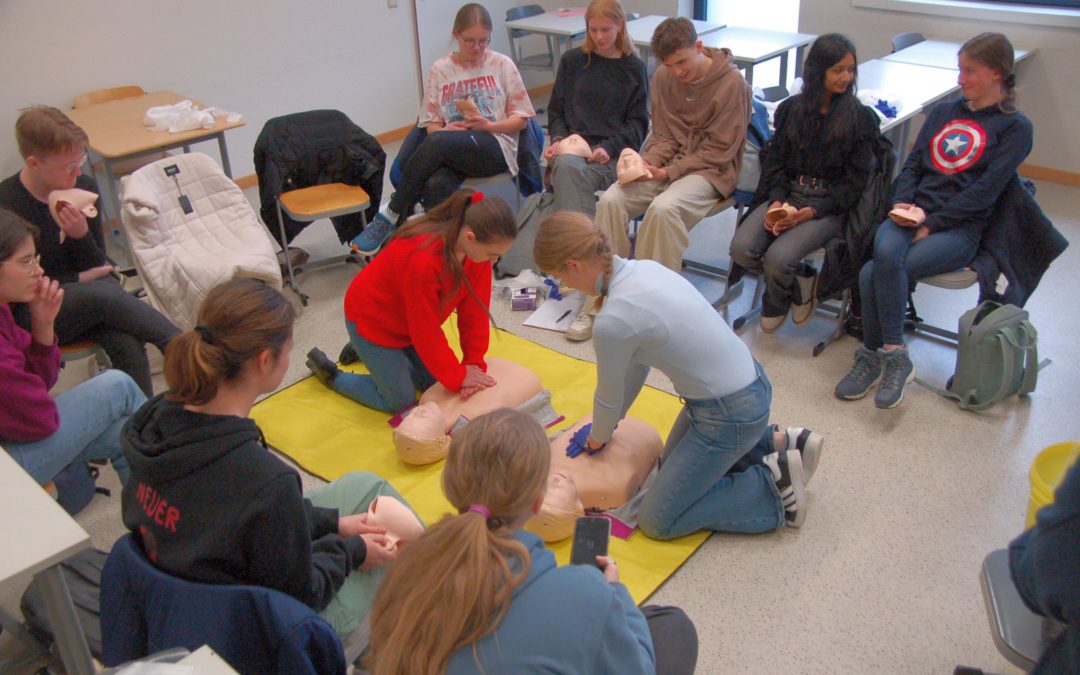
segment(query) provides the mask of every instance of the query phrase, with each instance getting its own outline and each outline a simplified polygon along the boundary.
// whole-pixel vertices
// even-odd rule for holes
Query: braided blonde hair
[[[601,307],[608,293],[610,281],[613,271],[613,253],[607,234],[589,218],[581,213],[562,211],[553,214],[545,219],[539,226],[534,245],[534,259],[543,271],[554,274],[565,268],[566,262],[571,259],[582,262],[600,260],[602,267],[602,284],[597,307]]]

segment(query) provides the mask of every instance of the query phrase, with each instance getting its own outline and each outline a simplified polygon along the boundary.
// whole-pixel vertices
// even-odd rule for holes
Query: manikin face
[[[390,548],[396,549],[419,538],[424,529],[422,523],[408,507],[392,496],[379,496],[369,504],[367,524],[385,528],[387,541]]]
[[[37,259],[33,239],[28,235],[9,257],[0,264],[0,302],[6,303],[11,302],[28,303],[35,297],[40,280],[44,273]]]
[[[602,56],[607,57],[611,57],[615,55],[614,50],[615,42],[618,35],[620,24],[606,17],[594,17],[588,21],[588,31],[591,39],[596,48],[596,52]]]
[[[845,93],[855,78],[855,58],[852,53],[848,53],[842,59],[832,66],[825,73],[824,88],[829,94],[838,95]]]
[[[705,57],[701,41],[697,41],[696,46],[683,48],[675,51],[662,61],[664,66],[668,67],[679,81],[685,83],[694,81],[704,75],[703,68]]]
[[[620,154],[616,167],[618,179],[621,184],[625,184],[633,181],[639,178],[650,174],[640,154],[630,148],[624,148]]]
[[[77,177],[81,175],[81,168],[86,158],[84,145],[80,144],[59,152],[39,157],[32,155],[27,158],[27,164],[43,184],[50,190],[69,189],[74,187]]]
[[[964,96],[975,108],[980,108],[1000,102],[1002,95],[1001,81],[1002,77],[1000,72],[970,57],[962,52],[958,57],[959,72],[958,81]]]
[[[568,538],[572,535],[577,517],[584,516],[584,508],[577,496],[577,489],[571,476],[560,472],[554,472],[548,478],[547,489],[540,511],[527,521],[525,528],[541,537],[545,542],[553,542]]]
[[[485,51],[490,42],[490,31],[479,23],[453,35],[459,44],[458,54],[461,61],[471,64],[478,63],[483,57]]]
[[[569,154],[576,155],[582,157],[587,157],[591,155],[591,149],[583,137],[577,134],[573,134],[561,140],[558,145],[557,152],[558,155]]]
[[[420,465],[429,464],[445,457],[450,443],[450,437],[446,432],[446,424],[443,413],[436,402],[430,401],[416,406],[393,431],[393,441],[401,459],[407,464]]]

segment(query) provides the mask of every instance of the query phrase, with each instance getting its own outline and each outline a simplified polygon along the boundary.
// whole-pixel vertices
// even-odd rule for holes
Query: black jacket
[[[299,476],[263,446],[259,427],[249,418],[191,412],[159,395],[145,404],[124,429],[120,444],[132,470],[122,494],[122,514],[125,525],[138,537],[148,558],[159,568],[180,578],[207,583],[258,585],[283,591],[318,611],[326,607],[349,573],[364,562],[367,547],[360,537],[341,538],[337,533],[338,511],[315,507],[302,496]]]
[[[1043,213],[1033,196],[1034,187],[1027,189],[1018,176],[1014,176],[1006,186],[994,206],[982,235],[978,254],[970,266],[978,274],[980,287],[980,301],[991,300],[1023,307],[1048,267],[1068,247],[1068,242]],[[996,291],[999,274],[1004,274],[1008,283],[1003,292]]]
[[[377,140],[354,123],[342,112],[333,110],[317,110],[282,116],[268,120],[257,138],[254,149],[254,164],[260,191],[260,215],[273,236],[282,245],[277,217],[276,200],[282,192],[322,184],[338,182],[362,187],[370,197],[370,205],[365,211],[368,223],[377,215],[381,201],[386,155]],[[334,217],[332,221],[341,243],[351,241],[362,229],[361,213]],[[282,212],[287,241],[291,241],[308,223],[295,221]]]

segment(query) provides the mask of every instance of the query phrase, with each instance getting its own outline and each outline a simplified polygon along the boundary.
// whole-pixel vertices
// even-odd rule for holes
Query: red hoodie
[[[465,258],[463,265],[466,278],[482,305],[475,300],[463,284],[456,288],[452,272],[444,267],[442,240],[433,234],[393,239],[353,280],[345,296],[344,308],[346,319],[354,322],[359,333],[374,344],[391,348],[414,346],[421,360],[437,380],[452,391],[459,391],[464,378],[466,364],[476,365],[486,371],[485,357],[489,341],[489,321],[487,311],[490,301],[492,271],[490,262],[477,263]],[[441,327],[455,308],[463,357],[460,362],[451,349]]]

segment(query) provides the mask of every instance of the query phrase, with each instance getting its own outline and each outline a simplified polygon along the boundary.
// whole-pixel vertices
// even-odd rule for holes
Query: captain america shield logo
[[[986,131],[974,120],[952,120],[934,138],[931,144],[932,162],[938,170],[947,175],[952,175],[968,169],[978,161],[986,148]]]

